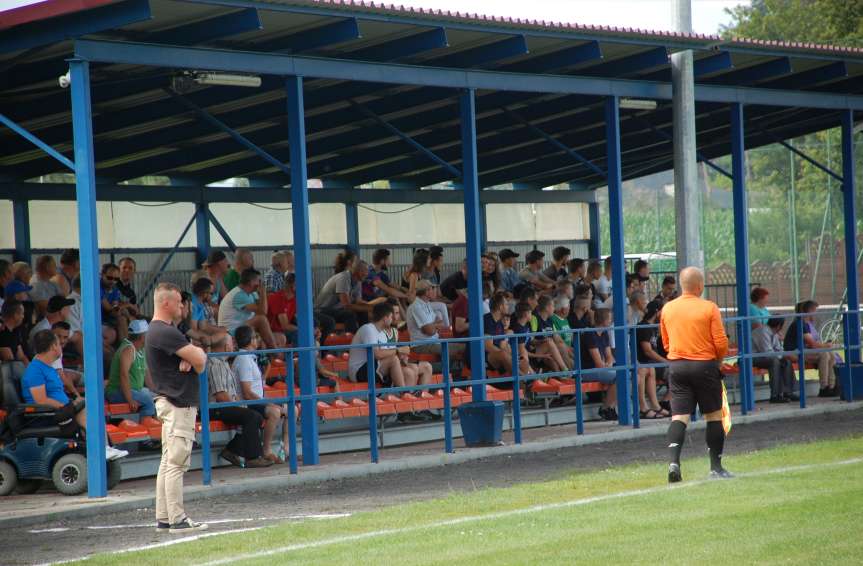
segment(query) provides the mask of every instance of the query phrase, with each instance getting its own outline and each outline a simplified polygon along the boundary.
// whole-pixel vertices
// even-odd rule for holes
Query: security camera
[[[69,87],[71,83],[71,78],[70,71],[66,71],[68,72],[63,75],[61,75],[58,79],[59,86],[64,89]]]

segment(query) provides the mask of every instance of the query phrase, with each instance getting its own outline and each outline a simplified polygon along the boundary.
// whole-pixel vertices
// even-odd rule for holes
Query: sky
[[[454,11],[469,9],[473,13],[553,21],[659,30],[671,30],[671,20],[672,0],[469,0],[387,0],[387,3],[417,7],[436,8]],[[748,5],[751,0],[692,0],[693,12],[693,31],[700,33],[717,33],[720,25],[729,23],[730,19],[724,9],[743,4]],[[35,2],[40,0],[0,0],[0,11]]]

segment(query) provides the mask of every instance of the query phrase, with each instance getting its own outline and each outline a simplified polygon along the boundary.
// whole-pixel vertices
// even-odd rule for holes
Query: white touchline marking
[[[335,513],[331,514],[321,514],[295,515],[275,517],[235,518],[204,520],[202,522],[212,525],[218,524],[250,522],[271,521],[304,520],[304,519],[315,520],[323,520],[349,517],[351,513]],[[154,527],[154,523],[148,523],[144,524],[132,524],[87,526],[78,528],[64,527],[28,530],[27,532],[32,534],[53,533],[67,532],[73,530],[106,530],[127,529],[150,528]]]
[[[314,548],[384,536],[403,534],[421,530],[451,526],[472,522],[497,519],[557,509],[587,505],[593,503],[657,493],[671,489],[683,489],[707,483],[732,480],[720,480],[702,479],[677,484],[661,486],[586,498],[480,515],[476,515],[402,528],[380,530],[290,545],[262,551],[201,563],[198,566],[216,566],[300,550]],[[754,472],[737,474],[736,478],[750,478],[776,474],[863,463],[863,457],[834,462],[783,467]]]
[[[172,538],[163,542],[146,545],[113,551],[108,554],[120,554],[139,551],[144,551],[153,549],[166,547],[186,542],[191,542],[202,539],[218,536],[260,530],[266,527],[254,527],[199,534],[190,537]],[[39,564],[35,566],[53,566],[61,564],[66,564],[83,560],[89,560],[90,556],[70,559],[59,561]],[[164,536],[171,536],[168,533]]]

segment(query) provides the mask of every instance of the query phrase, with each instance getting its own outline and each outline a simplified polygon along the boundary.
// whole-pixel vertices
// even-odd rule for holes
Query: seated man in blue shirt
[[[71,401],[64,391],[64,385],[56,369],[51,366],[62,354],[60,343],[56,335],[50,330],[43,330],[36,333],[33,339],[33,347],[36,354],[23,376],[21,386],[24,403],[44,405],[58,409],[66,407]],[[81,406],[75,405],[74,421],[82,428],[86,430],[86,412],[82,403]],[[127,451],[116,449],[106,444],[106,459],[113,460],[128,455]],[[49,426],[62,423],[55,423],[52,417],[50,421],[36,424],[36,420],[30,423],[36,426]]]
[[[611,311],[607,309],[596,309],[594,316],[594,331],[583,333],[581,340],[581,353],[582,369],[591,371],[583,375],[582,382],[599,382],[609,386],[605,392],[599,414],[603,420],[618,420],[616,409],[616,372],[613,368],[615,361],[610,344],[609,329],[611,322]]]

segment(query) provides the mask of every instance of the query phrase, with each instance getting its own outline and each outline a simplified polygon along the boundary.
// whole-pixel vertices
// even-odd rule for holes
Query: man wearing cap
[[[691,414],[699,407],[706,422],[706,440],[710,458],[710,478],[726,478],[732,475],[723,468],[721,459],[724,446],[725,436],[722,420],[722,407],[723,379],[719,364],[728,352],[728,341],[717,304],[701,298],[704,287],[704,273],[697,267],[685,267],[680,274],[682,295],[666,304],[663,308],[660,324],[661,336],[670,361],[669,373],[669,386],[672,396],[671,402],[672,420],[667,433],[670,455],[668,478],[669,483],[681,482],[680,456]]]
[[[129,325],[127,338],[123,339],[113,357],[110,366],[108,383],[105,390],[106,399],[111,403],[128,403],[132,412],[139,412],[141,416],[155,417],[155,407],[152,393],[148,387],[152,385],[148,371],[144,347],[149,326],[146,320],[133,320]]]
[[[75,304],[75,301],[66,298],[61,295],[56,295],[47,300],[46,316],[32,328],[29,334],[29,340],[32,341],[36,333],[42,330],[51,330],[54,324],[61,321],[65,321],[69,315],[71,306]]]
[[[515,268],[516,259],[519,257],[519,254],[507,248],[500,251],[499,256],[502,268],[501,277],[501,287],[508,292],[514,292],[516,286],[518,286],[521,282],[518,272]]]

